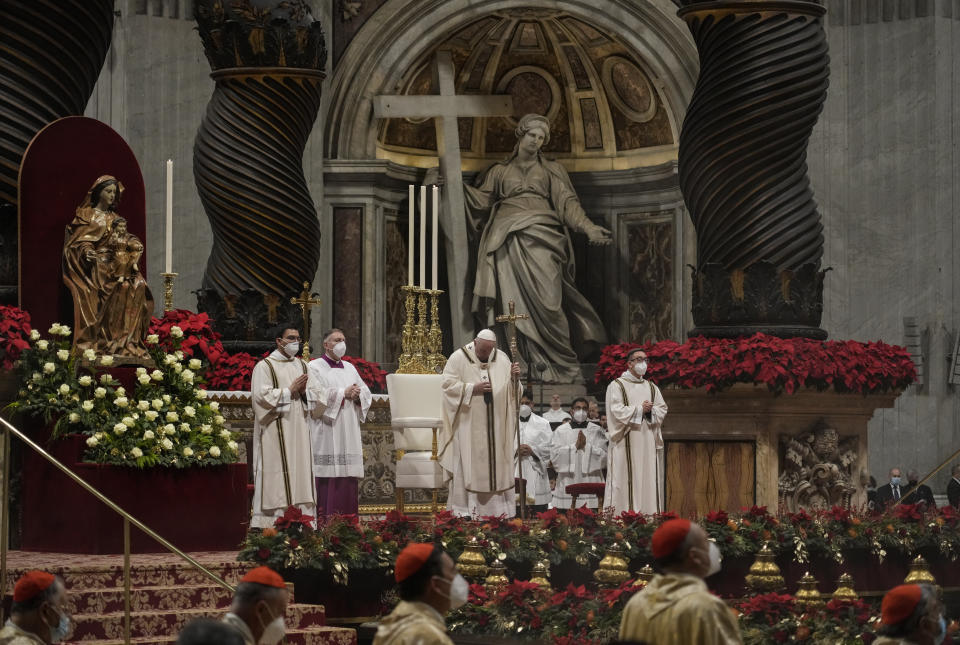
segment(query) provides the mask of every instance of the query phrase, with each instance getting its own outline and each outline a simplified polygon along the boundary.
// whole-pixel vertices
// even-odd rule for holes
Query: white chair
[[[442,376],[437,374],[390,374],[386,377],[391,413],[391,419],[397,455],[395,487],[396,493],[396,510],[404,512],[404,489],[432,489],[432,511],[437,513],[437,490],[444,487],[444,476],[438,460],[438,431],[442,423]]]

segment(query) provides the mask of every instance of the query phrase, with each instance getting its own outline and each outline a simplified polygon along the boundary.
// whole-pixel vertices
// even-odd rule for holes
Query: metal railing
[[[7,565],[9,526],[9,501],[10,479],[11,433],[79,485],[123,518],[124,570],[124,641],[127,645],[131,644],[131,596],[130,529],[131,524],[142,531],[170,552],[177,555],[218,585],[233,592],[234,587],[208,569],[188,554],[182,551],[135,518],[56,459],[0,415],[0,437],[2,437],[2,475],[3,497],[0,507],[0,588],[5,594],[7,586]],[[4,618],[0,612],[0,621]]]

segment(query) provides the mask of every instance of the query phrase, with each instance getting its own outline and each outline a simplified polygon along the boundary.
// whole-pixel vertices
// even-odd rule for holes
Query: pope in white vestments
[[[310,363],[310,372],[324,389],[326,409],[321,417],[311,422],[311,432],[313,447],[313,473],[317,480],[317,498],[318,512],[321,516],[335,514],[357,514],[359,510],[359,483],[364,475],[364,468],[360,424],[364,422],[372,400],[371,393],[354,366],[342,359],[346,352],[345,337],[340,329],[331,329],[324,336],[324,354]]]
[[[277,349],[255,366],[251,378],[251,395],[254,414],[253,449],[253,464],[255,487],[251,523],[254,528],[272,527],[275,521],[290,506],[296,506],[307,515],[316,516],[315,492],[312,471],[312,452],[308,419],[323,412],[321,385],[309,375],[307,364],[297,356],[300,342],[299,332],[294,328],[281,330],[277,342]]]
[[[664,509],[663,439],[661,427],[668,410],[659,388],[644,377],[648,358],[643,350],[635,349],[628,356],[628,370],[619,378],[610,383],[606,392],[606,409],[610,442],[609,446],[606,503],[617,514],[627,510],[649,514],[660,512]]]
[[[450,477],[448,509],[461,516],[512,516],[516,515],[515,474],[515,423],[522,386],[519,382],[519,366],[496,348],[496,336],[491,330],[482,330],[474,341],[459,349],[451,355],[446,364],[441,385],[443,394],[443,436],[440,442],[439,456],[441,465]]]
[[[603,428],[587,420],[587,400],[579,396],[571,406],[573,418],[556,429],[553,434],[551,448],[551,460],[557,473],[557,479],[553,494],[553,504],[555,508],[563,510],[572,508],[572,496],[566,493],[566,487],[571,484],[604,482],[603,471],[607,462],[607,439]],[[599,504],[598,496],[593,495],[579,495],[578,500],[579,505],[597,509]]]
[[[528,504],[533,512],[546,511],[552,499],[549,477],[547,468],[550,460],[550,447],[553,434],[549,422],[533,412],[529,401],[524,394],[519,411],[520,419],[520,430],[522,477],[526,480],[525,489]],[[519,469],[514,473],[519,475]]]

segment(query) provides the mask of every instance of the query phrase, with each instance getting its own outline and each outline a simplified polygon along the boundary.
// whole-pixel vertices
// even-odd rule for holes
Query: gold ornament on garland
[[[745,580],[747,587],[753,591],[758,593],[777,591],[784,588],[785,583],[779,568],[774,561],[774,554],[767,543],[765,543],[757,554],[755,561],[751,566]]]
[[[536,584],[542,588],[549,590],[551,587],[549,579],[549,570],[543,561],[539,561],[532,567],[530,582]]]
[[[929,569],[927,561],[919,553],[911,562],[909,566],[909,570],[908,574],[904,580],[904,584],[926,584],[937,587],[937,581]]]
[[[846,572],[839,577],[837,589],[833,592],[832,597],[835,600],[840,600],[853,601],[859,597],[854,589],[854,581],[851,575]]]
[[[604,587],[615,587],[620,585],[631,577],[627,560],[624,557],[622,549],[617,545],[613,544],[606,551],[605,555],[599,563],[598,568],[592,576]]]
[[[801,578],[798,583],[798,589],[795,595],[797,605],[808,610],[812,610],[820,607],[825,604],[818,589],[818,583],[815,577],[813,577],[808,570]]]
[[[473,536],[465,546],[463,551],[457,561],[457,567],[460,573],[466,578],[474,582],[479,582],[483,581],[487,574],[488,568],[477,536]]]
[[[653,579],[655,572],[650,564],[648,563],[641,568],[637,575],[636,583],[640,586],[645,586]]]
[[[490,595],[494,595],[504,588],[510,583],[505,565],[499,560],[495,560],[493,564],[489,567],[489,572],[485,580],[485,586],[487,591]]]

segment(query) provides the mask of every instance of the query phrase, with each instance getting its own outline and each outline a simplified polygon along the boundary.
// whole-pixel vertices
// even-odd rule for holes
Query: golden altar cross
[[[304,280],[303,285],[303,289],[299,297],[291,297],[290,302],[295,305],[299,305],[301,309],[304,323],[304,329],[303,356],[304,360],[309,362],[310,358],[310,351],[309,342],[311,330],[311,322],[310,309],[321,304],[320,300],[317,293],[310,294],[310,283]]]
[[[519,453],[519,448],[522,443],[520,434],[519,413],[520,391],[516,386],[519,381],[519,377],[513,376],[514,386],[515,407],[513,415],[517,446],[517,459],[520,482],[520,517],[526,519],[526,486]],[[508,303],[509,314],[504,314],[496,317],[496,323],[507,323],[509,343],[512,361],[518,362],[518,351],[516,339],[516,320],[529,319],[529,314],[517,314],[515,310],[515,302],[511,299]]]

